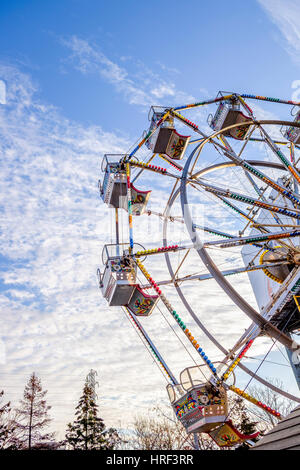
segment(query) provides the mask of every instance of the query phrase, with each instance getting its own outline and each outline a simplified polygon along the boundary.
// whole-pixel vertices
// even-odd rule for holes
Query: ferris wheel
[[[217,98],[174,108],[154,106],[149,111],[150,126],[130,152],[120,155],[105,155],[101,165],[102,175],[99,184],[101,198],[114,215],[114,240],[102,248],[102,268],[98,269],[99,286],[109,306],[120,306],[151,350],[169,381],[167,388],[169,398],[176,416],[189,433],[206,432],[222,447],[230,447],[255,437],[241,435],[229,419],[227,395],[231,391],[281,420],[280,414],[237,386],[235,372],[238,368],[259,382],[290,399],[300,403],[299,398],[279,388],[245,366],[243,359],[255,340],[263,338],[273,346],[278,343],[286,348],[296,378],[300,385],[299,346],[296,339],[300,332],[300,196],[300,103],[273,98],[243,94],[219,92]],[[177,380],[144,327],[140,318],[151,315],[162,306],[175,320],[199,357],[199,363],[185,368]],[[210,280],[225,292],[234,307],[251,319],[250,325],[235,338],[230,348],[225,347],[217,334],[208,327],[201,314],[201,296],[205,295],[205,283]],[[162,219],[161,246],[145,247],[149,240],[134,228],[142,225],[150,216]],[[259,119],[250,106],[251,101],[268,104],[280,106],[288,117],[283,119]],[[186,324],[192,318],[194,328],[199,327],[203,337],[222,353],[223,359],[214,364]],[[207,123],[201,112],[199,125],[182,114],[195,113],[200,108],[207,109]],[[166,266],[154,280],[151,269],[158,256]],[[149,209],[152,193],[159,192],[159,201],[165,200],[157,210]],[[163,289],[171,292],[187,319],[178,313]],[[221,312],[222,308],[217,301],[225,296],[215,296],[213,300],[215,310]],[[245,288],[245,280],[252,289],[257,306]],[[173,226],[184,227],[184,232],[174,230]]]

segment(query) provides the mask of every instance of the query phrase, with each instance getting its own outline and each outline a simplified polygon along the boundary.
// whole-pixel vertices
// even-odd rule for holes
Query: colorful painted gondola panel
[[[146,208],[151,192],[152,191],[143,191],[136,189],[132,183],[131,182],[131,186],[132,210],[132,215],[142,215],[144,212]]]
[[[183,156],[188,143],[190,138],[190,136],[185,136],[178,134],[176,130],[173,130],[170,137],[166,150],[165,154],[171,158],[175,160],[180,160]]]
[[[216,393],[204,385],[194,388],[173,404],[173,408],[177,417],[181,422],[188,432],[206,432],[224,422],[227,410],[227,404],[226,393],[223,391]]]
[[[219,427],[213,430],[209,433],[210,437],[214,440],[219,447],[233,447],[246,441],[254,439],[259,435],[259,432],[255,433],[251,435],[245,435],[241,433],[235,428],[230,420],[227,421]]]
[[[159,129],[157,139],[153,151],[155,153],[161,154],[165,154],[172,159],[178,160],[182,159],[186,148],[190,139],[190,136],[186,136],[180,135],[175,129],[163,127]]]
[[[152,312],[156,304],[159,297],[158,295],[152,296],[144,293],[142,289],[137,285],[136,288],[129,302],[128,307],[133,314],[137,316],[149,316]]]

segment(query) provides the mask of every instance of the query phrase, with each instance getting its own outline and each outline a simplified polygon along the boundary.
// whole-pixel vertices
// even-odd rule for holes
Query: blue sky
[[[97,288],[95,274],[102,244],[107,240],[110,216],[99,200],[97,190],[100,157],[105,153],[125,152],[136,140],[147,126],[147,112],[151,104],[177,105],[215,96],[220,89],[291,99],[300,79],[299,63],[300,39],[299,29],[300,9],[295,0],[276,0],[215,2],[193,1],[155,2],[127,1],[45,1],[2,1],[0,8],[0,39],[1,43],[0,78],[7,85],[6,105],[0,105],[0,122],[2,165],[1,215],[2,219],[1,260],[2,277],[0,286],[3,321],[1,378],[8,396],[15,402],[20,397],[27,377],[35,368],[48,388],[56,425],[62,432],[66,421],[71,419],[82,381],[91,367],[99,371],[105,418],[112,425],[122,416],[122,424],[130,423],[135,412],[146,409],[152,402],[152,389],[157,400],[165,396],[164,382],[125,319],[120,317],[117,309],[107,309]],[[233,335],[243,331],[250,323],[236,311],[222,293],[211,284],[212,295],[217,292],[229,322],[234,312]],[[188,365],[188,358],[174,356],[175,344],[166,345],[162,337],[156,339],[176,371]],[[211,305],[205,305],[211,314],[208,320],[222,337],[223,327]],[[159,198],[167,188],[157,185],[153,204],[159,208]],[[148,327],[156,338],[156,328],[163,328],[156,317]],[[286,375],[290,390],[297,392],[292,376]],[[286,108],[275,109],[277,114],[285,117]],[[272,368],[265,368],[265,376],[275,375]],[[271,106],[263,112],[273,114],[275,108]],[[141,382],[139,370],[146,370]],[[169,292],[174,302],[178,301],[174,293]],[[264,353],[264,348],[257,350],[257,355]],[[159,264],[152,268],[159,273]],[[250,295],[245,284],[245,296]]]
[[[4,57],[27,68],[39,85],[39,94],[42,99],[62,109],[65,117],[89,124],[106,124],[107,129],[119,128],[133,136],[136,131],[137,107],[128,106],[128,101],[122,92],[116,92],[108,78],[99,80],[99,74],[95,70],[82,74],[70,59],[70,50],[64,45],[73,35],[90,43],[108,59],[125,71],[127,78],[141,82],[147,78],[155,83],[153,73],[158,75],[160,79],[195,97],[203,96],[203,89],[211,96],[219,89],[238,90],[256,94],[285,96],[290,93],[291,77],[297,76],[297,65],[292,63],[285,49],[285,41],[261,4],[254,0],[245,2],[233,1],[226,8],[222,2],[207,2],[189,1],[185,6],[179,1],[172,2],[172,8],[165,2],[114,1],[109,3],[101,1],[56,1],[52,2],[45,0],[42,5],[39,1],[1,2],[1,49]],[[167,102],[173,101],[165,94]]]

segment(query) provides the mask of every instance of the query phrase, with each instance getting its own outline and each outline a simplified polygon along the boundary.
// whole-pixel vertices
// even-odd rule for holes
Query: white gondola
[[[236,97],[232,99],[221,101],[214,116],[210,114],[208,118],[208,123],[214,131],[219,131],[229,126],[236,124],[246,124],[235,128],[227,130],[223,134],[234,138],[238,140],[242,140],[246,138],[250,127],[247,123],[251,121],[251,118],[243,114],[240,109],[240,104]]]
[[[126,170],[125,165],[122,160],[126,155],[104,155],[101,168],[104,173],[104,175],[101,183],[99,180],[100,195],[104,202],[110,206],[108,207],[118,208],[122,208],[128,211],[127,182]],[[151,193],[151,191],[144,191],[138,190],[131,182],[132,214],[135,215],[140,215],[144,213]]]
[[[128,255],[129,244],[110,244],[104,246],[102,254],[102,262],[105,267],[102,275],[99,268],[97,272],[99,281],[99,286],[105,299],[107,300],[109,306],[127,306],[133,314],[137,316],[149,316],[155,307],[160,296],[147,294],[136,282],[136,265]]]
[[[104,173],[103,177],[102,182],[99,182],[100,195],[105,203],[112,207],[117,208],[123,208],[127,199],[127,182],[125,165],[121,162],[123,155],[104,155],[101,168]]]
[[[300,144],[300,127],[291,126],[289,127],[284,127],[284,129],[282,129],[282,133],[285,138],[295,144]],[[300,109],[299,109],[296,114],[294,121],[295,123],[299,123],[300,125]]]
[[[203,382],[203,376],[201,373],[201,366],[194,366],[183,370],[180,375],[180,385],[168,385],[167,390],[172,407],[178,419],[185,428],[188,433],[203,432],[208,432],[218,426],[225,422],[228,412],[228,408],[226,390],[221,385],[217,388],[208,383]]]
[[[175,160],[179,160],[183,158],[187,146],[191,136],[185,136],[178,133],[174,126],[174,118],[170,116],[165,119],[159,127],[146,142],[146,145],[153,153],[164,154]],[[165,112],[164,108],[158,107],[151,107],[149,115],[149,118],[151,122],[149,130],[150,132],[154,130],[158,122],[163,116]]]
[[[105,245],[102,254],[102,260],[105,267],[103,274],[98,270],[99,285],[104,297],[107,301],[109,306],[124,306],[128,304],[133,293],[136,287],[136,265],[132,262],[130,258],[126,257],[126,252],[128,248],[127,244],[113,244],[109,245]]]

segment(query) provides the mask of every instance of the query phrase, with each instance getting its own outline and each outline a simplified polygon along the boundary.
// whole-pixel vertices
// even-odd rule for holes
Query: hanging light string
[[[175,330],[170,323],[167,318],[162,311],[158,305],[156,307],[159,311],[162,316],[175,335],[178,339],[181,344],[189,356],[192,361],[198,368],[201,373],[206,381],[207,381],[207,378],[199,365],[195,359],[191,354]]]
[[[171,324],[166,316],[161,309],[158,304],[157,304],[155,308],[159,311],[161,315],[164,319],[167,324],[173,332],[189,356],[192,361],[197,367],[198,365],[198,363],[197,362],[191,354],[187,347],[185,345],[176,331]],[[205,379],[206,380],[207,380],[206,376],[204,374],[201,369],[201,371]]]
[[[143,337],[147,344],[149,349],[155,358],[163,372],[174,385],[178,385],[178,382],[175,377],[170,370],[163,358],[154,344],[138,320],[130,311],[127,307],[121,308],[124,312],[126,312],[131,322],[139,333]]]
[[[251,403],[262,409],[268,413],[278,418],[278,419],[282,419],[282,417],[280,413],[269,406],[263,403],[246,392],[246,390],[250,384],[253,379],[253,377],[252,377],[242,391],[241,389],[240,389],[234,386],[233,385],[229,386],[229,389],[238,395],[242,397]],[[263,363],[265,358],[266,358],[271,351],[274,345],[275,344],[272,344],[269,350],[266,354],[264,358],[261,362],[257,368],[254,373],[255,376]],[[235,404],[229,412],[226,418],[227,419],[233,411],[236,405]]]
[[[147,351],[150,357],[155,364],[167,383],[169,383],[169,376],[161,366],[158,361],[157,357],[153,354],[155,353],[146,340],[136,322],[134,321],[132,316],[130,315],[126,316],[128,315],[125,314],[130,312],[126,309],[122,308],[122,310],[124,314],[130,325],[131,325]]]
[[[187,337],[202,359],[211,370],[213,374],[217,379],[216,369],[214,365],[208,358],[208,357],[198,343],[177,313],[164,295],[159,287],[156,283],[152,278],[142,263],[137,259],[135,259],[135,262],[146,278],[158,294],[160,298],[174,318]]]
[[[243,98],[259,100],[260,101],[266,101],[284,104],[288,104],[294,106],[300,106],[300,102],[296,102],[291,100],[285,100],[277,98],[268,97],[256,95],[248,94],[229,94],[231,95],[226,95],[218,97],[217,98],[204,101],[177,107],[174,108],[175,111],[193,108],[209,104],[217,103],[217,102],[229,100],[231,98],[235,96]]]

